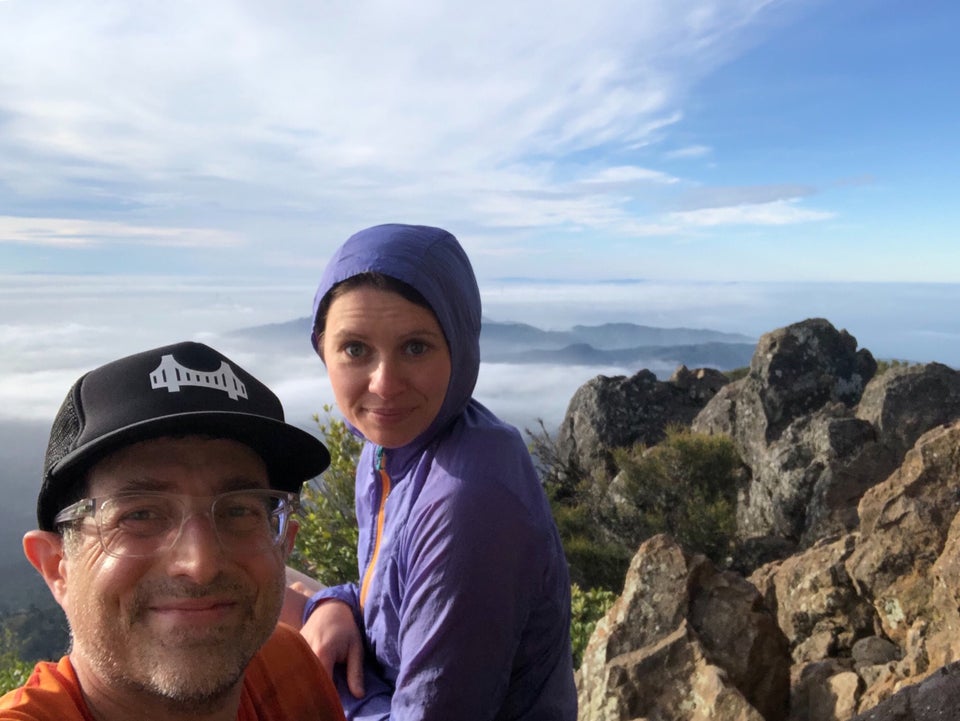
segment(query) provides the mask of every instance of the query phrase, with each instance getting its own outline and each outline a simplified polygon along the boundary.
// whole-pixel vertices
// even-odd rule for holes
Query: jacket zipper
[[[391,490],[391,480],[384,466],[384,447],[378,447],[376,453],[375,470],[379,473],[381,484],[380,499],[377,517],[376,532],[373,552],[361,585],[359,602],[361,611],[364,607],[366,598],[379,555],[385,519],[385,508],[387,499]]]

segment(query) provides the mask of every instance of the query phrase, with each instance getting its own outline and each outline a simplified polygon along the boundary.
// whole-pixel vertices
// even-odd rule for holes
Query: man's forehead
[[[133,490],[151,490],[206,495],[245,488],[269,487],[269,476],[265,462],[252,448],[236,440],[196,435],[166,436],[137,442],[113,451],[93,465],[88,473],[88,489],[91,494]]]

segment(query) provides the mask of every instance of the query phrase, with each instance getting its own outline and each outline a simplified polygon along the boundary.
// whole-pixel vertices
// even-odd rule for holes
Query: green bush
[[[746,366],[724,371],[724,374],[730,382],[740,380],[748,375],[750,370],[749,366]]]
[[[3,627],[0,631],[0,696],[25,684],[33,669],[33,664],[23,661],[18,654],[19,641],[8,627]]]
[[[529,447],[541,477],[563,545],[573,583],[583,588],[596,588],[620,592],[625,572],[635,549],[628,549],[615,534],[609,533],[611,507],[608,498],[609,480],[589,476],[580,466],[563,458],[559,452],[556,443],[540,421],[538,431],[526,430],[529,440]]]
[[[631,558],[644,540],[659,533],[668,533],[689,551],[702,553],[722,565],[734,549],[736,533],[736,491],[746,470],[729,436],[697,434],[682,426],[666,428],[665,439],[657,446],[614,450],[613,455],[620,472],[615,479],[589,476],[574,464],[561,458],[554,442],[542,428],[540,433],[531,435],[531,451],[537,459],[569,563],[572,580],[584,587],[619,592]]]
[[[302,507],[299,519],[300,527],[294,551],[289,561],[291,566],[317,579],[325,585],[333,585],[357,579],[358,571],[356,554],[358,531],[354,505],[354,496],[356,464],[362,447],[362,441],[351,433],[344,422],[332,417],[332,408],[324,406],[327,421],[323,423],[314,415],[331,456],[330,466],[318,480],[304,486],[302,497]]]
[[[908,361],[895,359],[877,359],[877,369],[875,373],[875,377],[883,374],[892,369],[901,368],[909,368],[920,364],[918,363],[912,363]]]
[[[590,504],[580,503],[569,505],[553,502],[553,513],[561,538],[569,568],[572,582],[585,588],[600,588],[611,591],[618,591],[622,588],[623,580],[633,552],[619,540],[611,537],[599,524],[597,515],[591,512]]]
[[[573,654],[573,662],[575,670],[581,665],[585,649],[598,621],[604,616],[617,597],[615,593],[604,589],[593,588],[585,591],[577,584],[573,584],[571,590],[571,609],[572,613],[571,628],[571,638]]]
[[[662,443],[648,449],[616,450],[614,455],[621,472],[622,480],[618,489],[617,524],[621,537],[635,549],[646,539],[659,533],[667,533],[689,551],[702,553],[718,564],[723,564],[734,548],[736,533],[736,495],[744,466],[732,441],[728,436],[700,434],[681,427],[669,427]]]

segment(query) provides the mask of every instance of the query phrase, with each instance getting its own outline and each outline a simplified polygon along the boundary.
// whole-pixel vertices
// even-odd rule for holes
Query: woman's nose
[[[387,398],[397,394],[403,388],[402,373],[396,362],[389,359],[382,359],[373,371],[370,378],[370,392],[382,397]]]

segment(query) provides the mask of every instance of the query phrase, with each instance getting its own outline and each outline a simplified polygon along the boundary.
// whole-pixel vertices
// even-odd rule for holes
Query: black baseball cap
[[[72,386],[54,420],[46,453],[42,483],[37,504],[39,528],[54,531],[54,516],[74,498],[76,486],[91,466],[108,453],[136,442],[166,435],[202,434],[231,438],[244,443],[259,454],[268,468],[271,485],[280,490],[299,492],[303,483],[318,475],[329,466],[330,456],[322,442],[311,434],[285,422],[282,403],[269,388],[224,355],[209,346],[194,342],[181,342],[121,358],[86,373]]]

